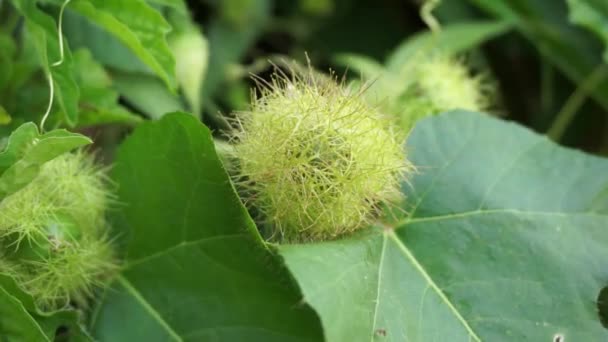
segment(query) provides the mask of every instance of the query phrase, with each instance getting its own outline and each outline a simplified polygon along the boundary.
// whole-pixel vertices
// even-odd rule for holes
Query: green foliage
[[[506,22],[498,21],[474,21],[463,23],[458,23],[443,27],[439,33],[432,33],[428,30],[412,35],[392,51],[387,58],[385,68],[369,57],[350,54],[340,54],[335,58],[338,63],[352,68],[367,79],[379,77],[381,83],[385,79],[394,77],[393,73],[401,73],[405,65],[414,64],[417,57],[430,55],[457,56],[484,42],[509,31],[512,25]]]
[[[409,132],[418,120],[429,115],[435,115],[449,110],[462,109],[479,112],[489,110],[494,106],[495,86],[485,73],[473,74],[460,54],[474,46],[497,35],[505,33],[511,27],[505,22],[479,22],[475,23],[456,24],[446,27],[435,33],[423,32],[405,41],[390,54],[384,66],[364,56],[352,55],[338,55],[338,62],[353,67],[370,85],[365,95],[371,103],[378,105],[382,111],[397,118],[403,130]]]
[[[608,155],[608,7],[603,0],[458,0],[421,2],[385,0],[213,1],[151,0],[0,0],[0,341],[430,341],[602,341],[608,339],[608,271],[608,161],[600,155]],[[314,71],[311,65],[338,70],[325,75]],[[279,66],[295,69],[285,76]],[[554,142],[520,125],[548,135]],[[247,96],[253,84],[261,90]],[[298,67],[305,58],[310,68]],[[560,147],[557,142],[586,152]]]
[[[9,195],[19,190],[31,182],[38,174],[42,165],[47,162],[64,153],[74,149],[91,143],[91,140],[79,134],[69,132],[65,130],[56,130],[41,134],[35,124],[31,123],[26,123],[21,126],[12,133],[8,140],[4,149],[0,154],[0,193],[4,196]]]
[[[86,52],[79,51],[78,56],[73,56],[70,48],[72,41],[78,46],[79,39],[66,40],[63,45],[59,45],[59,32],[63,23],[58,20],[64,14],[43,10],[53,6],[40,7],[37,0],[15,0],[10,2],[25,19],[25,30],[16,31],[10,36],[0,35],[0,46],[5,46],[0,59],[10,64],[4,66],[8,72],[2,73],[6,80],[0,79],[0,88],[5,88],[5,97],[0,97],[0,103],[17,124],[41,118],[49,101],[48,87],[52,84],[52,94],[55,101],[51,103],[51,125],[64,124],[71,126],[87,126],[112,123],[135,124],[139,119],[118,104],[118,95],[108,74],[95,60],[99,58],[103,63],[105,54],[91,56]],[[173,89],[177,87],[175,75],[175,61],[166,41],[170,26],[160,14],[142,0],[124,2],[77,0],[67,2],[65,33],[70,39],[74,30],[78,29],[82,40],[95,42],[95,32],[73,27],[74,17],[84,18],[89,25],[98,25],[96,30],[102,30],[106,38],[115,39],[118,44],[141,61],[142,69],[151,70]],[[97,41],[95,52],[106,49],[104,41]],[[9,5],[4,5],[9,17],[15,17]],[[65,1],[50,1],[59,8]],[[98,77],[84,76],[94,72]],[[35,95],[23,96],[32,93],[36,90]],[[15,94],[23,95],[15,99]]]
[[[301,286],[305,299],[321,316],[327,341],[364,340],[385,338],[424,341],[431,339],[480,340],[548,340],[560,333],[568,340],[600,341],[608,337],[608,331],[599,324],[594,302],[605,282],[606,272],[602,261],[608,257],[607,213],[608,161],[561,148],[524,129],[473,113],[456,112],[425,120],[416,127],[408,142],[412,163],[426,166],[426,171],[415,176],[407,186],[409,215],[397,224],[372,226],[366,234],[328,243],[280,246],[280,251]]]
[[[398,70],[412,58],[423,52],[454,56],[468,51],[484,42],[508,32],[512,29],[512,24],[505,21],[470,21],[472,22],[456,23],[442,27],[440,32],[436,33],[426,31],[414,35],[406,40],[395,49],[388,57],[386,62],[388,70]]]
[[[253,222],[241,204],[215,152],[209,130],[190,115],[176,113],[165,116],[158,122],[142,124],[125,142],[119,152],[113,178],[121,184],[118,201],[130,204],[121,210],[121,227],[126,262],[123,273],[106,293],[92,323],[94,336],[103,341],[144,340],[174,341],[191,340],[317,341],[321,338],[318,319],[308,306],[300,302],[298,291],[280,261],[262,241]]]
[[[209,54],[207,41],[197,29],[193,27],[188,27],[182,32],[178,32],[172,36],[171,43],[172,48],[178,60],[176,71],[178,82],[184,91],[184,95],[193,111],[198,114],[202,106],[200,97],[201,97],[202,86],[207,69]]]
[[[88,50],[82,49],[74,52],[75,74],[76,80],[81,90],[79,121],[81,126],[92,126],[111,123],[136,124],[142,121],[140,117],[132,113],[122,105],[118,104],[119,98],[119,94],[114,88],[118,88],[117,82],[113,80],[107,71],[97,62],[93,58],[91,54]]]
[[[169,25],[159,13],[147,5],[144,0],[131,0],[127,1],[117,0],[75,0],[72,7],[77,12],[115,36],[121,41],[143,62],[165,81],[168,86],[172,88],[176,87],[174,58],[168,47],[165,36],[171,29]]]
[[[0,89],[4,89],[7,85],[10,80],[11,73],[13,66],[13,59],[16,52],[16,47],[14,42],[11,37],[5,34],[0,34]]]
[[[124,73],[117,72],[113,76],[114,86],[131,105],[151,119],[160,119],[164,114],[175,111],[185,110],[184,104],[175,96],[168,91],[161,81],[151,76],[138,74]]]
[[[72,69],[72,57],[69,50],[65,50],[65,55],[60,51],[58,31],[53,19],[38,8],[36,0],[15,0],[12,2],[25,18],[26,20],[28,32],[31,36],[32,41],[36,48],[39,61],[45,74],[50,77],[50,81],[54,86],[56,99],[59,104],[64,115],[64,119],[69,125],[73,125],[77,122],[78,110],[79,89],[74,79]],[[54,65],[58,61],[62,61],[61,65]]]
[[[567,0],[570,10],[570,20],[575,23],[585,27],[596,34],[604,41],[607,46],[604,55],[604,60],[608,63],[608,3],[598,0]]]
[[[602,63],[597,44],[586,35],[567,24],[567,10],[565,1],[523,0],[508,1],[502,0],[497,1],[491,0],[470,0],[477,6],[495,17],[515,23],[518,30],[535,44],[537,48],[546,60],[553,64],[574,82],[581,82],[598,64]],[[608,108],[608,99],[605,95],[608,91],[608,81],[604,81],[591,92],[593,98],[605,108]],[[595,26],[599,30],[599,26]]]
[[[203,84],[203,102],[207,108],[210,115],[215,116],[218,108],[216,102],[211,100],[216,97],[223,84],[235,82],[229,76],[229,67],[242,59],[247,50],[252,46],[264,27],[268,24],[271,8],[271,0],[248,1],[236,0],[221,1],[218,9],[222,15],[215,17],[209,22],[205,32],[208,39],[210,54],[208,64],[208,71]],[[233,16],[225,14],[230,12],[231,7],[236,9]],[[238,7],[238,2],[244,2],[246,6]]]

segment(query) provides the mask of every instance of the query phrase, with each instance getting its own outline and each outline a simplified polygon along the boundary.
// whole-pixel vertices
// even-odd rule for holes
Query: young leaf
[[[22,125],[13,132],[9,138],[6,146],[0,154],[0,197],[16,192],[36,177],[39,171],[41,165],[64,153],[74,149],[91,143],[90,139],[82,135],[64,130],[55,130],[47,133],[41,134],[35,124],[30,122]]]
[[[191,115],[176,113],[164,116],[158,121],[144,123],[126,140],[119,150],[113,178],[119,185],[118,201],[124,204],[118,221],[122,222],[126,260],[123,272],[112,288],[108,290],[92,322],[93,333],[97,339],[105,341],[152,340],[174,341],[191,340],[256,341],[318,341],[321,337],[318,319],[308,306],[300,302],[300,296],[282,265],[263,244],[254,224],[241,204],[216,154],[209,130]]]
[[[406,209],[411,215],[397,224],[378,224],[363,235],[325,243],[281,246],[280,251],[301,286],[304,298],[320,315],[328,341],[370,340],[386,340],[555,341],[558,335],[566,341],[599,341],[608,339],[608,331],[600,323],[595,302],[608,277],[605,262],[608,257],[608,161],[563,148],[527,130],[484,115],[464,112],[454,112],[420,121],[409,139],[410,157],[420,171],[405,188],[408,195]]]

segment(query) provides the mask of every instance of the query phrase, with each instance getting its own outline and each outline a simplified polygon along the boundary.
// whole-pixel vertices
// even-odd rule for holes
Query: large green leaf
[[[131,50],[134,54],[162,79],[172,89],[176,89],[175,68],[175,61],[166,41],[166,35],[172,29],[161,14],[148,5],[142,0],[74,0],[70,7],[82,15],[112,34]]]
[[[52,75],[54,86],[54,93],[56,101],[64,113],[66,122],[71,125],[75,125],[78,117],[78,110],[79,90],[72,72],[73,65],[71,53],[67,45],[65,46],[63,60],[60,65],[52,65],[61,60],[59,41],[59,36],[56,22],[49,16],[37,8],[37,0],[12,0],[15,6],[25,18],[29,34],[35,44],[40,62],[46,73]]]
[[[124,270],[99,307],[92,324],[95,337],[102,341],[204,341],[209,340],[232,341],[291,341],[320,340],[319,320],[308,306],[300,302],[299,292],[278,260],[263,244],[255,227],[239,200],[215,152],[210,132],[193,116],[185,114],[169,114],[158,121],[141,124],[120,148],[113,176],[120,186],[119,201],[124,204],[122,216],[126,262]]]
[[[0,153],[0,197],[8,195],[17,191],[29,183],[38,175],[40,167],[45,163],[59,156],[76,148],[90,144],[92,141],[88,138],[80,134],[74,133],[61,129],[52,131],[45,133],[40,133],[37,126],[33,123],[29,122],[22,125],[15,130],[9,137],[6,147]]]
[[[604,55],[604,60],[608,63],[608,3],[604,0],[569,0],[567,1],[570,11],[570,20],[575,23],[580,25],[597,34],[606,44],[606,49]]]
[[[281,246],[280,251],[300,285],[306,302],[319,312],[328,341],[431,341],[556,341],[555,336],[563,335],[566,341],[603,341],[608,339],[608,330],[601,325],[595,303],[600,290],[608,284],[608,190],[608,161],[563,148],[523,128],[483,115],[464,112],[453,112],[424,120],[417,125],[408,142],[411,158],[419,171],[404,188],[408,195],[406,209],[411,215],[396,224],[379,224],[359,235],[331,242]]]

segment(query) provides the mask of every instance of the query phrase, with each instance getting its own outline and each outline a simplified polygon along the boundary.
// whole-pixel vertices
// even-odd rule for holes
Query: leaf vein
[[[440,298],[448,307],[465,328],[471,338],[472,337],[476,342],[481,342],[481,340],[473,330],[468,323],[443,292],[433,280],[423,267],[417,260],[411,252],[399,239],[395,234],[393,230],[390,232],[392,240],[396,243],[398,247],[402,252],[419,272],[431,287],[437,294]]]
[[[239,233],[239,234],[224,235],[207,237],[191,241],[184,241],[178,244],[161,251],[146,256],[129,262],[124,268],[125,270],[137,265],[145,262],[152,259],[160,257],[173,251],[180,248],[207,242],[220,240],[227,239],[245,238],[248,236]]]
[[[134,297],[151,316],[153,318],[164,328],[172,339],[176,341],[183,341],[182,339],[173,329],[161,316],[150,304],[132,285],[129,281],[122,276],[119,276],[118,279],[119,283],[130,293],[134,296]]]
[[[373,323],[371,333],[371,341],[373,342],[375,334],[377,322],[377,318],[380,299],[382,274],[384,259],[386,252],[386,247],[388,239],[387,235],[383,233],[383,241],[380,258],[377,277],[377,284],[378,282],[376,298],[374,308],[374,312]]]

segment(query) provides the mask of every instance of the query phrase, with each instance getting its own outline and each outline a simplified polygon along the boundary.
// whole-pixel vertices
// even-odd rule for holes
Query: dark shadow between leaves
[[[603,326],[608,329],[608,286],[605,286],[600,292],[598,296],[596,304],[597,306],[598,311],[598,315]]]

